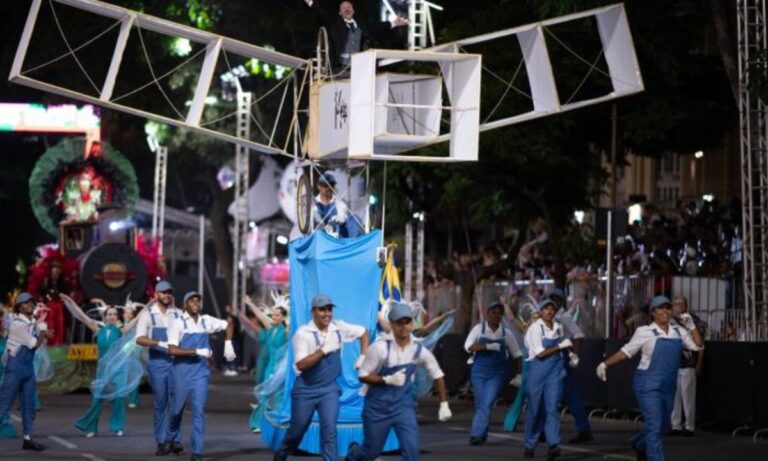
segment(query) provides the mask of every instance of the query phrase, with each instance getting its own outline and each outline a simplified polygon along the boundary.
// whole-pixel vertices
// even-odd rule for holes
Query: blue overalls
[[[531,450],[535,449],[539,439],[540,427],[537,423],[543,410],[544,430],[548,446],[552,447],[560,443],[560,418],[558,410],[558,405],[562,395],[563,381],[565,374],[563,353],[559,351],[543,359],[539,358],[530,361],[529,375],[525,386],[527,397],[527,408],[525,424],[525,448]],[[544,326],[540,324],[543,348],[547,349],[555,346],[563,340],[561,327],[558,327],[558,337],[549,339],[544,337],[545,331]]]
[[[170,403],[172,388],[172,377],[171,372],[173,361],[168,352],[158,348],[149,348],[149,361],[147,369],[149,381],[154,395],[154,431],[156,443],[175,442],[181,442],[179,433],[175,434],[175,438],[170,438],[169,427],[171,414]],[[151,339],[157,341],[163,342],[167,341],[167,328],[158,326],[155,319],[155,314],[150,311],[152,328]]]
[[[475,412],[472,423],[470,437],[486,440],[490,419],[492,406],[499,394],[508,376],[508,350],[505,340],[505,331],[503,325],[498,325],[502,330],[502,337],[497,340],[492,340],[484,336],[486,329],[486,322],[483,322],[479,342],[484,345],[493,344],[500,344],[500,351],[494,351],[486,350],[475,352],[474,360],[471,370],[471,381],[475,398]]]
[[[5,414],[5,416],[0,417],[0,438],[16,438],[16,432],[15,428],[11,422],[10,418],[10,414]],[[4,353],[6,346],[6,338],[1,336],[0,337],[0,357],[2,357]],[[0,359],[0,386],[2,385],[4,373],[4,365]]]
[[[311,424],[314,411],[317,410],[319,415],[321,443],[322,447],[321,458],[325,461],[332,461],[336,459],[337,451],[336,423],[339,412],[339,399],[340,389],[336,380],[341,374],[341,349],[325,356],[313,367],[304,371],[297,377],[292,392],[290,426],[280,447],[277,452],[279,456],[286,457],[294,452],[300,444],[305,433]],[[320,340],[317,332],[313,332],[316,345],[320,347]],[[339,344],[342,344],[341,334],[337,329]]]
[[[390,429],[394,430],[399,442],[403,461],[415,461],[419,459],[419,430],[415,412],[415,406],[413,376],[416,369],[415,361],[420,357],[423,346],[418,342],[411,363],[395,366],[389,366],[389,359],[392,341],[387,339],[387,356],[379,375],[385,377],[405,369],[406,377],[406,384],[402,386],[382,385],[370,386],[364,400],[363,419],[364,440],[362,445],[355,448],[353,452],[349,453],[347,459],[356,461],[373,460],[379,456],[386,442]]]
[[[97,433],[99,420],[101,415],[104,399],[93,397],[91,404],[85,414],[74,424],[77,429],[87,433]],[[98,330],[96,336],[99,358],[103,357],[109,349],[122,335],[121,331],[114,325],[107,325]],[[112,411],[109,424],[109,430],[113,432],[123,431],[125,424],[125,398],[121,398],[111,399]]]
[[[2,386],[0,390],[0,420],[8,416],[10,408],[18,393],[19,394],[22,419],[23,435],[31,435],[35,418],[35,401],[36,381],[34,371],[34,350],[24,346],[19,346],[14,357],[6,350],[2,359],[6,360]],[[15,322],[23,322],[22,320],[14,319]]]
[[[636,450],[645,451],[648,461],[664,461],[664,456],[662,448],[662,441],[671,423],[671,415],[674,405],[674,398],[676,389],[678,372],[682,350],[682,337],[677,326],[672,328],[677,333],[678,339],[662,338],[656,329],[652,330],[657,338],[649,366],[646,370],[636,370],[633,385],[633,389],[639,404],[645,422],[644,431],[632,438],[631,443]]]
[[[202,455],[203,449],[205,422],[204,410],[207,397],[207,391],[210,373],[207,359],[199,356],[190,356],[186,357],[175,357],[172,369],[172,381],[173,391],[171,395],[171,419],[168,437],[176,440],[180,439],[180,428],[185,404],[187,399],[191,400],[192,425],[191,436],[192,453]],[[204,319],[200,319],[205,332],[187,333],[187,320],[181,317],[185,330],[180,341],[179,347],[186,349],[210,349],[209,336]]]

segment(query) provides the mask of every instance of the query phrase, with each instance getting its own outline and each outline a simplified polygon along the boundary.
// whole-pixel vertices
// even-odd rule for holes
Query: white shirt
[[[565,333],[566,338],[571,339],[581,339],[586,338],[582,330],[578,325],[573,317],[572,313],[564,310],[560,310],[556,316],[555,320],[562,325]]]
[[[386,341],[375,341],[368,349],[365,358],[359,372],[359,377],[363,377],[373,374],[378,374],[386,363],[389,367],[404,365],[412,363],[417,366],[422,366],[425,368],[432,379],[438,379],[443,377],[444,373],[440,367],[436,359],[429,349],[423,346],[418,358],[414,361],[413,358],[419,343],[412,340],[403,348],[399,347],[394,340],[392,342]],[[387,360],[387,353],[389,343],[389,360]]]
[[[6,348],[9,355],[15,357],[20,347],[25,346],[32,350],[37,344],[37,333],[35,321],[21,314],[17,314],[13,318],[10,325]]]
[[[316,332],[321,346],[328,335],[332,334],[334,342],[338,331],[341,337],[342,343],[346,343],[351,342],[361,337],[366,331],[365,327],[348,323],[338,320],[331,323],[325,332],[320,331],[313,319],[304,325],[293,335],[292,343],[294,352],[294,369],[296,363],[300,361],[317,350],[319,346],[315,339]],[[298,375],[300,370],[296,369]]]
[[[182,315],[182,311],[175,307],[170,306],[166,309],[166,313],[163,315],[155,302],[149,308],[142,311],[139,315],[136,327],[136,338],[143,337],[152,338],[152,330],[153,328],[152,321],[154,317],[155,327],[160,327],[168,329],[174,320],[178,318]]]
[[[683,347],[685,349],[696,351],[703,349],[695,344],[691,335],[685,328],[670,326],[667,334],[655,322],[650,325],[638,327],[629,342],[620,349],[627,357],[631,358],[640,350],[642,354],[638,369],[645,370],[649,367],[657,339],[661,338],[682,339]],[[654,334],[654,329],[659,335]]]
[[[528,352],[528,356],[527,361],[532,361],[542,352],[546,349],[543,345],[543,339],[555,339],[563,337],[563,326],[554,320],[552,329],[548,328],[542,319],[538,319],[527,329],[524,341]],[[542,333],[542,326],[543,328],[543,336]]]
[[[172,321],[167,334],[168,338],[167,341],[169,345],[179,346],[184,335],[188,333],[201,333],[212,334],[223,330],[227,328],[228,324],[226,320],[219,319],[208,315],[199,315],[197,323],[188,313],[184,312],[179,318]]]
[[[471,353],[469,347],[476,343],[480,342],[481,337],[494,341],[502,339],[502,328],[504,329],[504,333],[503,337],[509,352],[515,359],[522,356],[519,345],[512,331],[500,325],[494,332],[486,321],[474,326],[467,337],[464,346],[465,350]],[[482,328],[485,323],[485,334],[482,333]]]

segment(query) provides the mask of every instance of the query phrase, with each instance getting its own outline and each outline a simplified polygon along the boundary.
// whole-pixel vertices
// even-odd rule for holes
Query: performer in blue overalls
[[[537,307],[541,317],[528,328],[525,337],[525,345],[529,354],[527,359],[530,363],[529,374],[525,387],[527,399],[527,409],[525,423],[525,446],[524,457],[532,458],[541,432],[540,420],[543,416],[543,428],[548,448],[547,459],[552,460],[560,455],[560,416],[557,407],[562,396],[563,382],[565,375],[564,351],[572,346],[572,342],[564,337],[562,326],[554,320],[557,307],[551,300],[547,299],[540,302]]]
[[[435,382],[438,391],[440,402],[438,417],[440,421],[446,421],[452,416],[447,400],[446,386],[443,378],[444,374],[432,353],[419,342],[413,340],[411,335],[413,326],[413,312],[410,306],[404,303],[394,302],[390,310],[388,316],[394,339],[376,341],[369,349],[359,371],[360,380],[367,385],[363,411],[364,440],[362,446],[355,442],[350,443],[346,460],[351,461],[374,460],[379,456],[386,442],[390,429],[394,430],[399,442],[403,461],[415,461],[419,459],[419,430],[415,412],[416,403],[413,388],[413,378],[416,367],[423,366]]]
[[[172,369],[172,378],[173,391],[171,397],[171,409],[172,415],[169,430],[169,439],[178,437],[184,409],[186,402],[190,400],[192,417],[191,445],[192,449],[191,461],[202,461],[205,420],[205,406],[210,373],[207,359],[211,356],[209,335],[226,329],[224,357],[230,362],[236,358],[232,344],[233,328],[230,322],[201,314],[201,294],[194,292],[187,292],[184,297],[183,303],[185,312],[170,324],[168,335],[169,354],[175,357]]]
[[[357,362],[358,368],[362,362],[368,348],[369,337],[365,327],[332,320],[334,305],[329,296],[322,294],[314,295],[311,303],[313,320],[303,326],[293,335],[294,366],[298,374],[291,395],[291,409],[290,426],[280,447],[274,455],[274,461],[283,461],[296,450],[311,422],[314,413],[317,409],[320,421],[320,432],[322,451],[321,456],[324,461],[333,461],[337,457],[336,422],[338,418],[340,389],[336,381],[342,372],[341,363],[341,348],[343,343],[360,339],[361,355]]]
[[[0,389],[0,421],[8,416],[10,408],[16,396],[20,396],[22,418],[23,438],[22,448],[26,450],[43,451],[45,447],[32,439],[32,434],[35,415],[35,396],[36,382],[34,370],[34,353],[46,340],[53,337],[53,333],[47,330],[45,319],[47,313],[43,312],[36,323],[33,315],[35,300],[30,294],[23,292],[17,298],[14,308],[15,317],[11,322],[5,351],[2,358],[4,366],[4,375],[2,385]]]
[[[174,305],[173,287],[167,281],[161,281],[155,286],[156,298],[140,315],[136,330],[136,344],[150,348],[149,353],[148,375],[154,398],[154,433],[157,446],[156,455],[161,456],[172,452],[179,453],[184,450],[180,442],[180,434],[176,433],[173,439],[169,437],[170,405],[170,393],[172,384],[171,369],[173,361],[168,351],[167,330],[171,323],[182,314]]]
[[[555,288],[546,296],[557,305],[558,309],[555,320],[562,325],[566,337],[573,342],[573,349],[570,353],[565,367],[566,373],[563,392],[563,397],[572,416],[577,430],[577,435],[568,442],[572,444],[578,444],[592,441],[593,437],[586,409],[574,375],[574,369],[578,366],[580,347],[585,335],[576,322],[573,316],[566,308],[566,294],[562,288]]]
[[[362,234],[362,228],[359,222],[346,203],[337,196],[335,192],[335,188],[337,183],[334,175],[330,172],[326,172],[318,179],[318,194],[314,200],[314,207],[313,218],[314,226],[337,238],[350,238],[358,236]]]
[[[655,296],[650,305],[651,315],[654,321],[651,325],[639,327],[627,344],[597,367],[597,375],[603,381],[607,380],[606,368],[632,357],[640,351],[642,356],[634,377],[633,389],[640,406],[645,424],[644,431],[632,438],[631,444],[636,453],[638,460],[664,461],[662,441],[670,426],[676,388],[678,371],[683,348],[694,351],[703,350],[704,342],[692,318],[686,321],[683,327],[671,326],[672,308],[670,300],[665,296]]]
[[[471,369],[471,381],[475,398],[475,412],[472,423],[469,441],[470,445],[479,445],[486,442],[492,407],[502,388],[507,381],[509,373],[508,356],[513,356],[516,360],[522,356],[521,352],[513,333],[501,324],[505,306],[497,300],[487,304],[486,311],[487,320],[475,326],[468,335],[464,345],[465,350],[473,355]]]

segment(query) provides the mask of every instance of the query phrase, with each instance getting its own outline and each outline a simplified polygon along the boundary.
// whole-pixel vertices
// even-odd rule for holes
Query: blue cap
[[[393,302],[390,309],[388,316],[388,320],[391,322],[395,322],[402,319],[406,318],[411,319],[413,318],[413,311],[410,306],[404,303],[400,302]]]
[[[550,299],[553,297],[558,297],[564,301],[568,298],[567,297],[564,290],[560,288],[555,288],[546,296]]]
[[[17,305],[23,303],[31,301],[35,302],[35,298],[33,296],[26,292],[21,292],[16,299],[16,303]]]
[[[185,294],[183,298],[183,304],[186,305],[187,301],[189,301],[191,298],[196,297],[200,298],[202,301],[202,297],[200,293],[192,291],[190,291]]]
[[[319,184],[328,184],[333,185],[337,184],[337,182],[335,176],[330,172],[325,172],[319,179]]]
[[[311,306],[313,309],[315,308],[328,306],[335,307],[329,296],[324,294],[316,294],[312,299]]]
[[[545,299],[540,301],[539,301],[536,307],[537,311],[541,311],[545,306],[551,305],[557,309],[557,305],[551,300],[549,299]]]
[[[486,311],[489,311],[493,309],[499,309],[503,311],[504,309],[504,305],[499,301],[491,301],[486,307]]]
[[[165,281],[162,281],[158,282],[155,288],[155,292],[160,292],[173,291],[173,287],[172,286],[169,282]]]
[[[650,310],[653,310],[665,304],[669,304],[671,307],[671,302],[669,298],[663,295],[656,295],[652,300],[650,304]]]

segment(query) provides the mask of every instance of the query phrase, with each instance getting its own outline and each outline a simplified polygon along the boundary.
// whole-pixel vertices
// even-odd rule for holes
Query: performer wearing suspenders
[[[136,337],[137,344],[150,348],[149,353],[148,375],[154,398],[154,433],[157,446],[156,455],[161,456],[172,452],[179,453],[183,451],[179,434],[175,434],[175,438],[169,438],[170,408],[170,392],[172,384],[171,369],[173,361],[168,351],[167,330],[170,324],[182,314],[174,305],[173,288],[167,281],[161,281],[156,286],[156,301],[141,313],[137,324]]]
[[[704,342],[692,318],[688,317],[682,327],[670,325],[672,305],[667,296],[655,296],[650,305],[651,315],[654,321],[651,325],[639,327],[626,345],[599,365],[596,372],[600,380],[607,381],[606,368],[634,356],[637,352],[641,352],[641,360],[635,373],[633,385],[633,390],[639,403],[645,424],[644,431],[632,438],[631,444],[636,453],[637,460],[664,461],[662,441],[670,426],[676,388],[678,371],[683,348],[696,351],[704,348]]]
[[[497,301],[493,301],[486,307],[487,321],[477,325],[471,330],[465,342],[465,350],[473,355],[471,370],[471,380],[475,398],[475,410],[470,435],[470,445],[480,445],[486,441],[493,403],[496,399],[507,380],[509,372],[508,358],[511,354],[517,360],[522,354],[512,332],[505,328],[501,323],[504,311],[504,305]]]
[[[397,302],[393,306],[388,316],[393,332],[394,340],[377,341],[371,346],[359,372],[361,381],[369,386],[365,398],[363,413],[364,439],[362,446],[355,442],[350,443],[347,457],[348,461],[375,460],[381,453],[390,430],[394,430],[400,444],[402,459],[406,461],[415,461],[419,459],[419,430],[416,418],[413,385],[413,375],[417,366],[424,366],[435,381],[441,402],[438,417],[440,421],[447,421],[451,416],[447,400],[447,393],[442,371],[432,353],[418,342],[413,341],[411,336],[413,312],[409,305]]]
[[[299,329],[293,336],[294,366],[299,373],[291,393],[291,409],[290,426],[280,447],[274,455],[274,461],[283,461],[297,449],[311,422],[316,409],[320,420],[320,432],[322,451],[321,456],[324,461],[334,461],[337,455],[336,424],[339,412],[339,397],[340,389],[336,381],[342,372],[341,363],[341,351],[342,343],[360,339],[361,355],[358,361],[358,367],[363,359],[368,348],[368,333],[364,327],[339,321],[332,321],[334,305],[329,296],[319,293],[311,301],[313,320]]]
[[[204,412],[210,375],[207,358],[211,355],[209,335],[226,329],[225,357],[229,362],[236,358],[232,347],[233,327],[228,321],[201,314],[201,294],[189,291],[184,297],[184,313],[171,324],[168,333],[169,354],[175,358],[171,372],[172,378],[173,392],[171,396],[171,417],[169,429],[169,438],[173,439],[178,437],[184,409],[186,402],[190,401],[192,417],[191,445],[192,449],[191,461],[202,461],[205,420]]]

